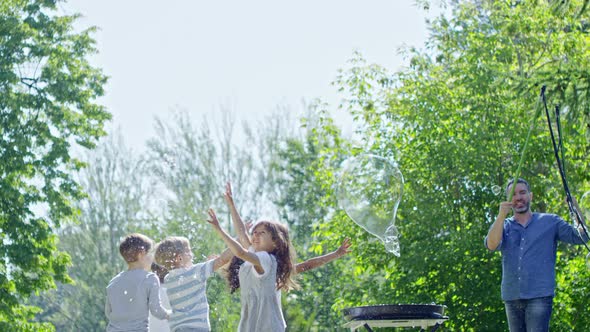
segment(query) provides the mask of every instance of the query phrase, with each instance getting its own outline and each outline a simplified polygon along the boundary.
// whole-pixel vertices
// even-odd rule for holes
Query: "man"
[[[531,213],[530,206],[533,197],[528,183],[520,178],[516,181],[516,185],[512,201],[501,202],[498,216],[489,231],[485,239],[485,245],[489,250],[502,252],[502,278],[501,293],[505,306],[510,332],[543,331],[549,331],[549,325],[555,288],[555,269],[557,240],[573,244],[583,244],[589,240],[585,234],[581,239],[577,230],[571,225],[556,215],[543,213]],[[512,189],[513,179],[506,187],[507,197]],[[511,208],[514,215],[510,218],[506,218]],[[579,212],[576,201],[575,205]]]

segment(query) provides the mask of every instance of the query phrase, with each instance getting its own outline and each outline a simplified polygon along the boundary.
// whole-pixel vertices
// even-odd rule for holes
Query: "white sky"
[[[396,50],[404,44],[422,47],[427,36],[424,11],[416,6],[413,0],[315,0],[281,1],[275,0],[225,1],[172,0],[168,1],[134,0],[71,0],[58,6],[67,14],[80,13],[79,27],[96,26],[101,29],[94,35],[100,53],[91,58],[91,62],[102,69],[110,77],[105,96],[100,101],[113,115],[112,125],[121,128],[126,143],[134,149],[142,149],[146,140],[154,135],[153,122],[155,115],[167,119],[172,109],[179,108],[187,110],[195,120],[220,109],[222,105],[231,107],[240,118],[260,117],[269,113],[278,105],[289,105],[296,109],[301,108],[302,100],[323,99],[336,111],[338,98],[336,87],[331,85],[339,68],[346,68],[355,50],[360,51],[369,63],[376,63],[394,71],[403,64]],[[337,122],[345,128],[350,120],[339,111]]]

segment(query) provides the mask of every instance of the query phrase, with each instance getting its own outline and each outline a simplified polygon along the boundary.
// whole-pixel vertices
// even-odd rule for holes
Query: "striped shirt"
[[[214,259],[206,262],[193,265],[191,267],[175,269],[171,270],[165,278],[163,286],[166,288],[171,307],[173,312],[169,319],[170,329],[173,332],[180,328],[192,328],[198,331],[210,331],[209,314],[209,307],[206,295],[206,282],[213,272],[213,267]]]

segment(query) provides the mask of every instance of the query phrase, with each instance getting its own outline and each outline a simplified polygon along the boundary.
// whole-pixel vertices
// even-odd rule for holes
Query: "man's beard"
[[[523,214],[529,211],[530,205],[530,201],[527,201],[522,204],[524,205],[518,208],[515,207],[514,210],[514,212],[519,214]]]

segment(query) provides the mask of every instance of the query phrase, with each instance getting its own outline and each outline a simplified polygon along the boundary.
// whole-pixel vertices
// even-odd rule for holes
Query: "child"
[[[282,225],[275,222],[260,222],[253,227],[252,251],[247,250],[238,242],[229,236],[220,226],[214,211],[210,208],[209,213],[210,217],[208,221],[214,228],[235,256],[246,262],[239,268],[239,282],[241,286],[241,298],[242,308],[238,331],[284,331],[286,327],[281,308],[279,289],[289,290],[298,286],[294,280],[293,251],[290,247],[287,229]]]
[[[241,318],[238,331],[284,331],[286,327],[280,303],[281,289],[288,290],[298,287],[293,278],[296,273],[306,271],[320,266],[348,253],[350,244],[347,238],[338,250],[329,254],[311,259],[303,263],[294,265],[295,255],[289,239],[288,229],[280,223],[265,221],[257,223],[252,230],[252,240],[247,236],[246,228],[239,215],[234,203],[230,183],[226,185],[225,199],[229,206],[234,226],[237,232],[239,242],[231,238],[221,227],[213,210],[209,210],[210,218],[209,222],[224,241],[235,256],[230,267],[228,277],[232,291],[241,286],[241,301],[242,305]],[[238,268],[234,268],[239,259],[246,261]]]
[[[160,284],[156,275],[148,271],[154,258],[149,253],[153,245],[153,241],[145,235],[134,233],[125,237],[119,247],[120,253],[128,265],[128,270],[120,273],[112,279],[107,287],[107,298],[105,306],[105,313],[108,320],[107,332],[124,331],[148,331],[149,318],[148,311],[158,318],[163,319],[168,319],[170,312],[163,308],[160,302],[159,291]]]
[[[232,255],[230,251],[226,250],[217,258],[193,265],[193,256],[188,239],[184,237],[168,237],[157,245],[155,257],[157,263],[170,271],[165,277],[163,286],[166,290],[173,312],[169,320],[170,330],[174,332],[203,331],[210,331],[209,314],[209,307],[206,295],[206,281],[212,274],[229,261]]]

